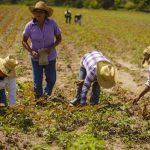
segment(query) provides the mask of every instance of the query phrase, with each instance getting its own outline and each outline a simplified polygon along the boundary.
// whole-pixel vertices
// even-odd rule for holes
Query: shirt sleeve
[[[150,67],[148,71],[149,75],[148,73],[148,79],[146,83],[145,83],[149,88],[150,86]]]
[[[30,28],[31,28],[29,23],[27,24],[26,25],[22,34],[23,36],[28,37],[30,36],[30,30],[31,32]]]
[[[95,73],[91,72],[89,72],[86,77],[84,81],[83,88],[82,86],[81,99],[80,104],[81,102],[81,104],[86,102],[86,98],[87,94],[92,82],[94,81],[95,77]]]
[[[61,34],[61,30],[60,29],[55,21],[53,21],[54,27],[54,35],[56,36],[60,34]]]
[[[3,89],[5,89],[6,85],[5,79],[1,81],[0,82],[0,90]]]
[[[16,79],[14,78],[10,78],[8,84],[9,98],[9,106],[13,106],[16,105]]]

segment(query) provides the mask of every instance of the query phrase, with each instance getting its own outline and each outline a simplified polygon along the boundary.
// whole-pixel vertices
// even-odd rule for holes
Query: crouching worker
[[[148,67],[149,66],[149,72],[148,79],[146,83],[145,84],[146,86],[145,87],[137,97],[133,100],[133,104],[136,105],[139,100],[148,92],[150,91],[150,68],[149,63],[150,65],[150,46],[146,48],[146,50],[145,48],[143,52],[144,58],[142,63],[143,65],[143,67]]]
[[[7,101],[5,90],[8,89],[9,99],[9,104],[8,104],[9,106],[13,106],[16,105],[16,81],[15,76],[16,78],[15,72],[15,68],[18,64],[18,62],[13,56],[9,56],[5,58],[4,59],[0,58],[0,102],[1,106],[7,106]]]
[[[100,87],[106,88],[110,88],[114,86],[116,82],[116,68],[112,65],[108,59],[106,59],[104,55],[99,51],[93,51],[84,55],[81,60],[80,64],[79,81],[77,85],[77,89],[75,98],[70,102],[73,105],[80,104],[81,106],[86,105],[86,97],[89,89],[91,85],[92,82],[92,94],[90,99],[90,103],[91,105],[95,105],[99,103]]]

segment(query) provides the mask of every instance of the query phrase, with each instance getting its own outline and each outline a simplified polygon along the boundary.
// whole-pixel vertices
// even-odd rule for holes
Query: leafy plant
[[[107,149],[105,147],[105,142],[104,140],[100,140],[94,137],[90,134],[85,134],[81,136],[76,139],[75,142],[71,144],[71,146],[66,149],[69,150],[78,150],[76,149],[81,150],[97,150],[95,149],[101,150],[103,150]]]

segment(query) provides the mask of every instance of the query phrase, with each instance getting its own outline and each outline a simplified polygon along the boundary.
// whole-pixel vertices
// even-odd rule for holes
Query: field
[[[82,25],[75,25],[72,18],[72,24],[65,24],[64,14],[65,8],[60,8],[54,7],[54,14],[52,18],[54,18],[62,30],[62,42],[57,48],[57,82],[53,94],[48,100],[42,99],[44,106],[36,106],[33,93],[32,72],[30,60],[28,55],[21,45],[22,38],[22,34],[25,24],[31,19],[31,15],[27,7],[23,6],[9,5],[11,6],[1,5],[0,8],[0,57],[4,57],[9,54],[14,54],[18,59],[20,64],[17,68],[17,106],[10,109],[5,108],[0,110],[0,150],[6,149],[11,150],[17,149],[50,150],[57,150],[61,149],[74,150],[150,150],[150,110],[148,94],[136,106],[132,106],[132,102],[135,97],[144,87],[148,74],[147,69],[141,67],[143,49],[150,44],[150,14],[137,12],[96,10],[78,9],[71,9],[73,15],[80,12],[83,16]],[[88,105],[84,107],[70,107],[69,102],[74,96],[76,87],[75,83],[78,77],[78,73],[80,60],[83,54],[96,48],[101,51],[117,66],[118,72],[118,83],[114,88],[109,90],[101,89],[100,104],[96,106],[92,106]]]

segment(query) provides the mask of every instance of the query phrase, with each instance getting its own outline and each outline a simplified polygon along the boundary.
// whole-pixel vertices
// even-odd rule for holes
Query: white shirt
[[[7,77],[5,78],[3,79],[5,80],[0,80],[0,90],[3,89],[7,89],[9,94],[9,106],[13,106],[16,105],[16,79],[14,78]]]

